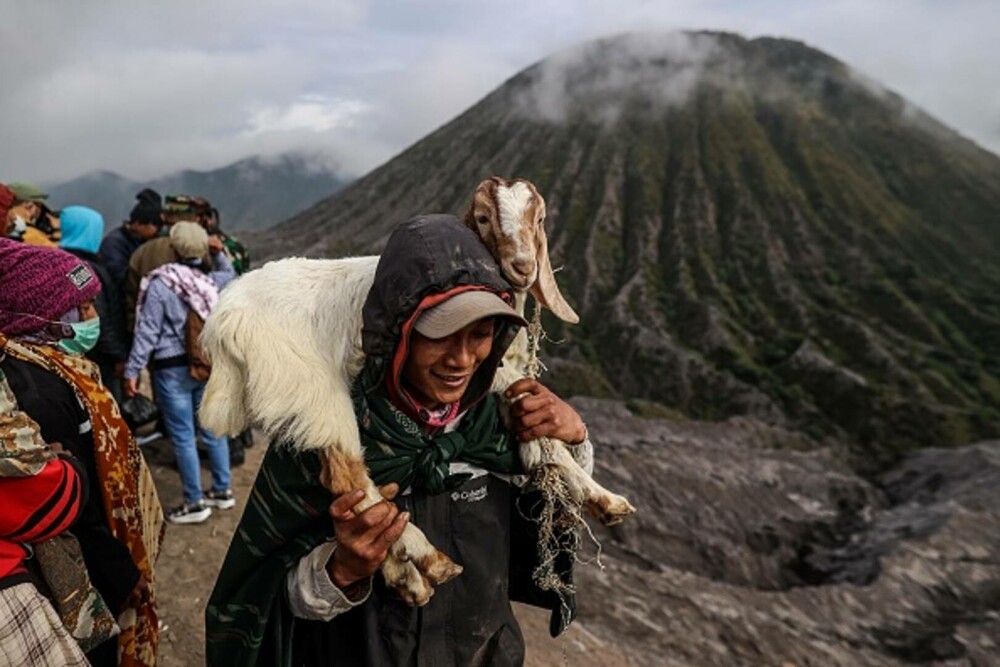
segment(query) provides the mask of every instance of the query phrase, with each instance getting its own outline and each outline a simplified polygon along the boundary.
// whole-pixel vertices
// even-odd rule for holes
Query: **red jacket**
[[[78,516],[84,499],[84,486],[81,473],[69,459],[58,458],[51,461],[36,475],[23,477],[0,477],[0,581],[11,575],[26,572],[24,561],[30,551],[23,544],[42,542],[68,529]]]

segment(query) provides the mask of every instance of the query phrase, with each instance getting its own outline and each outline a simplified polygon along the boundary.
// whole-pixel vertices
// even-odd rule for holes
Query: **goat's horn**
[[[531,286],[530,291],[539,303],[551,310],[559,319],[568,323],[575,324],[579,322],[579,316],[567,302],[560,291],[554,275],[549,257],[547,237],[540,225],[536,238],[537,246],[536,258],[538,269],[538,274],[535,283]]]

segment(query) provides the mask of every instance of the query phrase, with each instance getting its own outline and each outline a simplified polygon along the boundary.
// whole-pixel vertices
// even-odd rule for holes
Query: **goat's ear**
[[[558,318],[568,323],[575,324],[579,322],[579,316],[567,302],[559,290],[549,258],[547,238],[544,229],[544,221],[541,221],[536,236],[536,258],[538,269],[538,276],[530,291],[539,303],[551,310]]]

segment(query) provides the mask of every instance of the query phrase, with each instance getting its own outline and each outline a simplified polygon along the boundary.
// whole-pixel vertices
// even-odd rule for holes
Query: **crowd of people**
[[[507,394],[521,397],[505,422],[490,388],[505,351],[525,321],[512,307],[513,289],[479,238],[455,216],[419,216],[396,228],[385,248],[363,310],[366,363],[351,392],[364,452],[377,454],[384,502],[356,512],[363,489],[332,496],[323,478],[323,457],[307,443],[284,442],[267,452],[206,609],[206,657],[209,665],[521,665],[526,651],[511,600],[550,608],[552,635],[561,633],[575,616],[575,603],[536,582],[538,492],[525,485],[517,442],[548,436],[565,442],[580,465],[592,470],[592,449],[581,416],[535,379],[522,379]],[[164,521],[182,524],[206,521],[214,508],[233,508],[228,439],[199,428],[196,415],[209,371],[196,335],[228,282],[248,267],[245,251],[218,228],[218,213],[203,199],[142,190],[128,220],[104,237],[102,215],[82,205],[51,210],[44,192],[23,183],[0,187],[0,220],[7,222],[0,244],[0,600],[0,665],[155,665],[159,629],[153,568],[162,541]],[[423,607],[410,607],[378,573],[391,547],[411,522],[465,568]],[[144,369],[149,369],[153,393],[173,445],[183,488],[183,502],[163,513],[151,476],[119,405],[139,394]],[[211,467],[211,488],[202,489],[197,447],[199,434]],[[571,561],[559,575],[572,582]]]
[[[198,407],[206,380],[203,360],[192,354],[190,329],[208,317],[222,287],[249,265],[244,247],[219,229],[219,213],[204,198],[182,195],[161,196],[150,188],[140,192],[128,219],[105,236],[105,218],[97,211],[81,204],[52,209],[46,193],[30,183],[0,184],[0,542],[0,664],[49,665],[155,665],[159,629],[152,569],[163,538],[164,521],[181,524],[205,521],[214,507],[227,509],[236,505],[230,486],[230,444],[226,438],[201,430],[212,472],[211,489],[202,491],[196,439]],[[182,502],[165,513],[139,447],[126,417],[128,401],[141,398],[139,379],[148,370],[162,425],[173,446],[184,491]]]

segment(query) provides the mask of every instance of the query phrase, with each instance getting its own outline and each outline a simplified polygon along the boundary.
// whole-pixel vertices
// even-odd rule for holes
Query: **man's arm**
[[[133,247],[124,236],[120,228],[113,231],[103,239],[98,252],[99,258],[106,268],[115,284],[121,289],[125,280],[130,258]]]
[[[236,273],[229,259],[224,252],[218,252],[213,257],[212,269],[210,276],[217,288],[221,290],[236,277]]]
[[[136,327],[132,346],[126,366],[124,376],[126,380],[138,378],[140,371],[149,363],[162,329],[164,316],[164,298],[169,290],[155,279],[149,286]]]
[[[300,561],[287,573],[285,581],[286,598],[293,616],[309,620],[328,621],[341,614],[363,604],[368,599],[371,589],[371,581],[370,577],[342,590],[333,583],[327,569],[327,565],[333,556],[337,546],[335,541],[331,541],[317,547]]]
[[[141,277],[138,272],[130,263],[127,267],[125,273],[123,296],[125,325],[128,332],[132,332],[135,328],[136,316],[136,307]]]
[[[296,617],[326,621],[363,603],[370,593],[371,578],[385,560],[390,546],[399,539],[409,519],[409,512],[400,513],[395,505],[388,501],[377,504],[360,513],[355,513],[353,509],[364,496],[363,491],[357,490],[340,496],[331,503],[329,510],[335,529],[335,540],[321,545],[299,561],[286,576],[286,593],[291,611]],[[398,485],[392,484],[382,489],[383,497],[392,498],[398,491]]]

